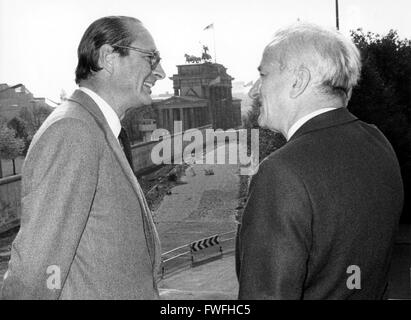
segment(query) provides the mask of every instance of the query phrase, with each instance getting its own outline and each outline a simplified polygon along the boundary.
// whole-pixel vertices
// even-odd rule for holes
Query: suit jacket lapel
[[[97,123],[104,133],[108,144],[116,156],[124,172],[129,179],[133,187],[138,194],[137,189],[135,183],[134,174],[132,171],[116,137],[115,137],[99,107],[96,104],[89,96],[80,90],[76,90],[73,95],[69,100],[75,102],[79,104],[91,114]]]
[[[350,122],[359,121],[359,119],[349,112],[347,108],[338,108],[340,109],[333,110],[319,115],[311,119],[302,125],[297,131],[291,138],[289,142],[290,142],[308,133],[319,130],[339,125]]]
[[[141,208],[144,227],[149,253],[152,259],[154,271],[156,271],[161,261],[161,253],[159,237],[155,228],[153,219],[144,195],[140,186],[117,139],[114,135],[100,109],[91,97],[79,90],[76,90],[68,100],[78,103],[80,105],[92,115],[98,125],[104,133],[108,144],[112,150],[121,166],[122,169],[133,188],[139,200],[140,206]]]

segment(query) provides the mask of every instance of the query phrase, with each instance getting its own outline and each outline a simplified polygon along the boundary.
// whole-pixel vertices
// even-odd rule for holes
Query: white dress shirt
[[[301,118],[292,125],[288,131],[287,137],[287,141],[289,141],[292,136],[296,133],[298,129],[311,119],[323,113],[325,113],[337,109],[335,108],[324,108],[317,110]]]
[[[121,129],[121,125],[120,120],[118,116],[115,111],[111,108],[109,104],[96,93],[90,89],[85,87],[81,87],[78,89],[82,91],[85,93],[90,96],[100,109],[102,112],[107,122],[115,137],[118,139]]]

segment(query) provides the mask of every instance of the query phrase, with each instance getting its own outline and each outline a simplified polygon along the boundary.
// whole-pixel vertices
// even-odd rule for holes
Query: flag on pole
[[[203,29],[203,31],[208,30],[214,28],[214,24],[212,23],[210,24]]]
[[[212,29],[214,45],[214,62],[217,63],[216,52],[216,45],[215,36],[214,23],[212,23],[208,25],[202,30],[205,31],[210,30]]]

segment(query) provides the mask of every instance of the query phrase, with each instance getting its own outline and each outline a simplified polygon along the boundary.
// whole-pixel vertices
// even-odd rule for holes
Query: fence
[[[9,177],[14,175],[13,170],[13,162],[12,160],[8,160],[0,159],[0,171],[1,169],[0,175],[0,179],[3,178]],[[21,173],[21,169],[24,161],[24,157],[19,157],[14,160],[15,166],[15,170],[16,174],[20,174]]]
[[[182,246],[162,254],[162,259],[160,271],[160,276],[162,279],[175,273],[180,271],[194,267],[200,264],[208,262],[215,259],[220,259],[226,254],[233,252],[235,249],[235,239],[236,231],[229,232],[218,235],[214,235]]]
[[[20,217],[21,211],[21,204],[20,200],[21,190],[21,175],[16,175],[6,178],[0,179],[0,233],[8,230],[18,225]]]

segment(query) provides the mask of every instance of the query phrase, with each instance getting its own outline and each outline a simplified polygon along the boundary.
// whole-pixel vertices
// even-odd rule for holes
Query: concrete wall
[[[142,171],[154,166],[159,165],[153,162],[151,154],[153,149],[155,145],[159,143],[158,141],[151,141],[149,142],[137,144],[132,146],[132,150],[134,170],[137,174]],[[182,141],[183,137],[183,135],[198,130],[202,132],[202,136],[205,140],[205,129],[212,129],[211,124],[195,129],[190,129],[185,131],[185,133],[177,133],[169,136],[165,136],[162,141],[163,145],[169,145],[171,148],[171,157],[164,157],[165,163],[171,163],[175,156],[180,156],[182,151],[184,152],[185,147],[193,141]],[[203,146],[206,141],[201,140],[202,141],[198,141],[199,147]],[[176,144],[178,144],[178,141],[181,141],[181,150],[179,147],[175,148]]]
[[[16,221],[20,218],[21,212],[20,198],[21,190],[21,175],[17,175],[1,179],[0,180],[0,232],[7,230],[10,226],[14,226]],[[134,170],[136,173],[141,172],[151,167],[155,166],[151,158],[151,154],[152,150],[159,141],[153,141],[145,143],[137,144],[132,146]],[[174,144],[177,139],[182,139],[182,133],[178,133],[164,138],[164,140],[170,141],[172,148],[172,156],[174,151]],[[211,124],[197,129],[204,133],[205,130],[211,128]],[[191,141],[183,141],[181,150],[184,151],[184,149]],[[196,129],[192,129],[187,131],[188,132]],[[172,159],[166,159],[170,161]]]

